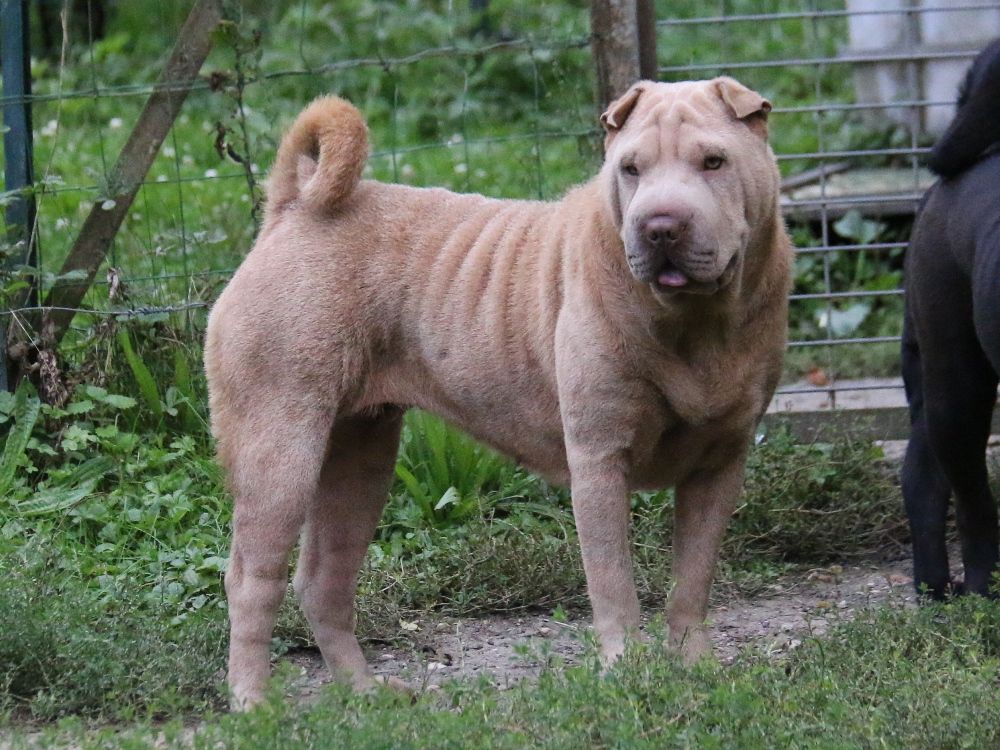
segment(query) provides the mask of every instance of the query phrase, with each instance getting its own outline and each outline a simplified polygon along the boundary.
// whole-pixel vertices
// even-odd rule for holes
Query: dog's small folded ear
[[[753,129],[765,137],[767,133],[767,116],[772,108],[771,103],[759,94],[730,77],[718,77],[714,82],[721,98],[726,104],[736,118],[744,121]]]
[[[606,132],[605,147],[613,135],[623,127],[625,122],[635,106],[640,96],[645,89],[643,82],[638,82],[630,87],[623,95],[611,102],[607,109],[600,117],[600,122]]]

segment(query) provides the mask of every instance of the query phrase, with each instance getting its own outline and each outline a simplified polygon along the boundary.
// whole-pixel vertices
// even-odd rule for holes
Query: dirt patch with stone
[[[419,621],[401,624],[414,647],[393,647],[387,644],[368,644],[367,655],[377,675],[400,677],[417,691],[431,689],[448,679],[485,677],[502,689],[536,675],[553,658],[567,664],[578,664],[586,649],[586,635],[589,631],[589,613],[579,612],[562,621],[540,612],[508,616]],[[716,656],[724,663],[730,663],[747,647],[776,656],[797,648],[808,637],[823,637],[832,626],[852,619],[860,611],[893,603],[897,606],[915,606],[917,598],[912,585],[910,560],[904,559],[811,569],[783,579],[767,595],[751,599],[737,598],[715,605],[710,612]],[[302,648],[283,657],[300,671],[297,687],[306,701],[331,679],[317,651]],[[657,613],[646,611],[646,621]]]

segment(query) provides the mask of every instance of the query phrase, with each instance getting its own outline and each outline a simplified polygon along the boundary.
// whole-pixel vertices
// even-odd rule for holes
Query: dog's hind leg
[[[373,678],[355,635],[354,600],[358,573],[387,498],[393,475],[402,420],[402,409],[390,407],[375,416],[350,418],[335,425],[315,499],[309,509],[302,537],[301,550],[294,578],[294,589],[306,615],[325,662],[333,675],[361,690],[373,684]]]
[[[229,421],[225,436],[220,435],[220,454],[228,471],[230,486],[234,494],[233,539],[225,581],[230,621],[229,682],[233,707],[238,709],[248,708],[262,701],[269,672],[269,646],[278,610],[288,585],[288,557],[301,529],[308,506],[315,494],[330,430],[328,419],[308,410],[297,410],[298,420],[285,413],[262,409],[250,419]]]
[[[934,453],[955,493],[956,511],[965,573],[964,590],[986,595],[998,558],[998,531],[996,506],[989,486],[985,455],[998,381],[978,342],[972,335],[961,335],[962,326],[952,323],[948,344],[934,347],[942,355],[933,359],[925,356],[922,365],[928,436]]]
[[[994,233],[980,242],[976,252],[976,266],[973,278],[973,319],[977,339],[983,355],[981,376],[984,382],[979,419],[987,437],[990,431],[1000,368],[1000,238]],[[1000,531],[995,500],[987,483],[983,483],[962,510],[967,519],[967,534],[963,534],[963,555],[966,572],[966,588],[977,593],[988,593],[993,573],[1000,572]],[[993,59],[994,74],[1000,72],[1000,56]],[[996,42],[993,49],[1000,50]]]
[[[907,315],[904,325],[902,349],[902,370],[910,414],[911,430],[902,472],[902,488],[905,507],[911,530],[914,565],[914,584],[918,592],[925,592],[937,599],[945,597],[950,581],[950,574],[946,538],[946,519],[951,487],[930,446],[924,398],[919,345],[916,339],[912,322]]]

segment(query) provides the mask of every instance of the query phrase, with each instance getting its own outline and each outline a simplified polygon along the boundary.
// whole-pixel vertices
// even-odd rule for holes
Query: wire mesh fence
[[[39,298],[80,278],[59,274],[89,212],[115,202],[114,165],[149,94],[175,86],[188,95],[79,309],[64,347],[84,346],[102,318],[155,321],[166,316],[196,337],[206,308],[252,243],[262,200],[262,184],[284,124],[313,96],[334,91],[352,100],[367,114],[374,149],[367,172],[374,178],[510,197],[552,198],[595,172],[601,157],[590,27],[586,4],[490,2],[384,3],[360,0],[331,4],[308,0],[223,2],[224,19],[200,76],[166,85],[157,77],[193,3],[56,2],[59,28],[33,36],[32,94],[0,100],[30,105],[34,122]],[[949,118],[963,69],[986,40],[1000,33],[1000,2],[944,0],[723,0],[708,2],[661,2],[656,25],[660,80],[734,75],[775,102],[770,131],[784,179],[782,201],[798,252],[791,306],[788,369],[778,400],[820,410],[887,396],[886,405],[898,405],[898,342],[902,319],[902,257],[915,207],[933,177],[922,166],[930,143]],[[32,340],[42,335],[38,305],[12,305],[20,248],[6,244],[5,318]]]

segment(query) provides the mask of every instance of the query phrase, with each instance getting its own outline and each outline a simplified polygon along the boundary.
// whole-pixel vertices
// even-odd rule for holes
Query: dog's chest
[[[669,377],[656,384],[659,408],[649,410],[649,421],[636,430],[636,440],[631,452],[634,459],[632,484],[637,488],[659,488],[673,485],[704,464],[717,462],[719,457],[715,455],[719,446],[732,446],[749,437],[766,397],[765,386],[758,372],[737,370],[728,374],[698,372],[683,368],[672,368]]]
[[[651,379],[651,384],[662,401],[668,430],[672,424],[681,424],[696,428],[721,423],[743,423],[753,420],[759,412],[766,397],[766,363],[743,352],[734,351],[725,356],[716,356],[708,360],[688,362],[676,358],[666,363]]]

